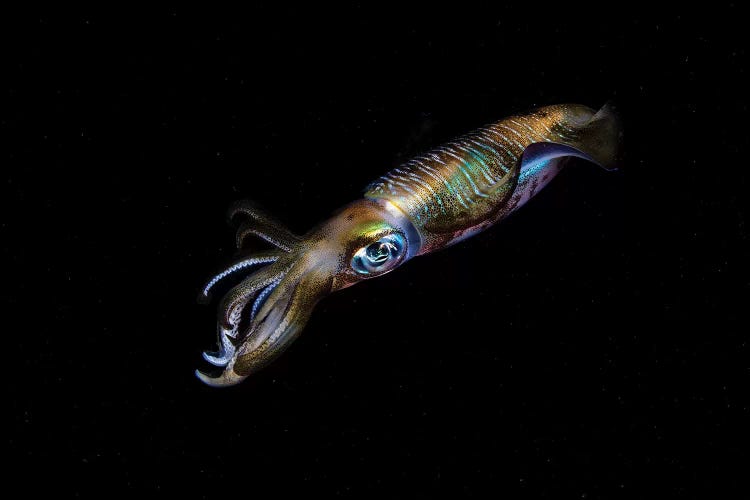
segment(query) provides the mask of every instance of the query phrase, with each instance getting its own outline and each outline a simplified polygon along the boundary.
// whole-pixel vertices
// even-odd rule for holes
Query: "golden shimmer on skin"
[[[328,220],[300,238],[247,201],[237,203],[230,211],[230,217],[241,216],[245,218],[237,233],[237,247],[241,248],[246,237],[256,236],[274,245],[278,249],[245,256],[211,279],[202,291],[201,298],[207,300],[213,287],[225,277],[255,270],[226,294],[220,304],[217,325],[219,352],[203,354],[206,360],[222,369],[221,373],[213,377],[197,371],[198,378],[212,387],[234,385],[274,360],[300,333],[318,301],[328,294],[367,279],[385,274],[412,258],[453,244],[495,224],[524,204],[555,176],[569,157],[581,157],[610,170],[616,168],[621,137],[620,123],[608,104],[597,112],[583,105],[568,104],[550,106],[513,116],[474,131],[414,158],[369,185],[363,198],[344,207]]]

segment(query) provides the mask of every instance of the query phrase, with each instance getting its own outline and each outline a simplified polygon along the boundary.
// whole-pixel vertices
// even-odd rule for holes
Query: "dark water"
[[[5,445],[13,461],[8,474],[30,490],[49,489],[60,497],[156,494],[211,498],[237,494],[251,498],[265,492],[359,497],[368,492],[382,497],[495,494],[504,498],[691,498],[721,488],[742,490],[749,452],[741,431],[748,423],[748,232],[743,204],[748,188],[746,149],[747,51],[737,7],[714,4],[709,12],[608,11],[604,20],[535,6],[413,11],[382,7],[279,9],[258,7],[242,12],[170,10],[6,16],[4,29],[2,250],[8,278],[2,294],[5,315],[6,411],[13,421]],[[366,184],[412,154],[519,110],[565,101],[597,106],[615,100],[627,127],[627,168],[612,175],[583,162],[574,163],[509,221],[450,249],[414,260],[392,274],[332,295],[318,306],[302,337],[272,366],[231,390],[206,389],[192,376],[203,350],[215,347],[215,307],[198,306],[194,297],[205,279],[233,256],[233,232],[223,218],[231,200],[253,198],[300,233],[360,195]]]

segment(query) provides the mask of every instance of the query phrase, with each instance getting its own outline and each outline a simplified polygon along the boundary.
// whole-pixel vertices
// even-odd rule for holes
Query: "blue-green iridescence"
[[[383,237],[367,246],[360,249],[354,254],[351,264],[352,268],[358,273],[364,275],[368,275],[381,274],[394,268],[402,261],[405,254],[406,244],[405,238],[401,234],[395,233]]]
[[[493,202],[489,199],[511,170],[507,165],[514,163],[521,151],[512,151],[516,144],[501,139],[495,129],[485,128],[434,149],[405,163],[383,176],[368,187],[367,197],[388,199],[405,211],[419,227],[452,225],[456,221]]]
[[[530,178],[537,174],[550,165],[551,162],[549,160],[545,160],[537,163],[526,169],[521,172],[519,178],[519,184],[523,184]]]

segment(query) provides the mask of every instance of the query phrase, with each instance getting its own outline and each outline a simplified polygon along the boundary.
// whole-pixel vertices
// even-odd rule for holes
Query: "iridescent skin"
[[[239,202],[230,212],[231,217],[242,215],[247,218],[238,231],[237,246],[241,248],[245,238],[251,234],[264,239],[279,249],[248,256],[234,263],[208,283],[201,294],[206,300],[212,288],[223,278],[264,264],[225,295],[219,308],[218,328],[219,352],[203,354],[206,360],[224,370],[214,378],[198,371],[196,376],[211,386],[232,386],[274,360],[300,333],[317,302],[327,294],[390,271],[412,258],[453,244],[491,226],[522,206],[557,174],[568,157],[578,156],[611,170],[616,167],[621,133],[617,117],[608,105],[596,113],[583,105],[555,105],[514,116],[475,131],[415,158],[393,170],[369,186],[364,198],[344,207],[330,219],[299,238],[248,202]]]

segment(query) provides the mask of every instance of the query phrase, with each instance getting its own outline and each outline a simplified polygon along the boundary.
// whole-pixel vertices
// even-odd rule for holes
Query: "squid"
[[[570,157],[578,157],[610,171],[620,167],[621,124],[611,104],[607,104],[597,111],[576,103],[543,107],[487,125],[405,162],[368,186],[363,198],[343,207],[329,219],[300,237],[247,200],[234,203],[229,212],[230,218],[242,218],[235,240],[240,250],[249,236],[267,241],[274,249],[242,256],[208,281],[199,294],[207,302],[215,286],[229,277],[244,278],[223,296],[219,304],[217,325],[218,351],[203,353],[204,359],[222,370],[213,376],[196,369],[197,378],[211,387],[234,386],[273,361],[298,337],[317,303],[328,294],[393,271],[412,258],[448,247],[494,225],[521,207],[556,176]]]

